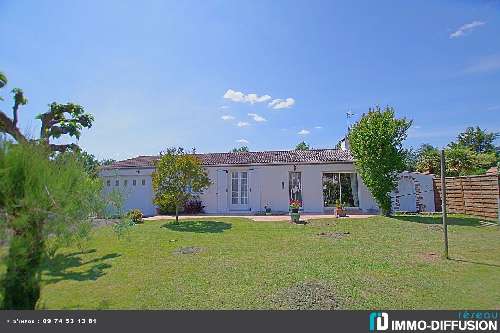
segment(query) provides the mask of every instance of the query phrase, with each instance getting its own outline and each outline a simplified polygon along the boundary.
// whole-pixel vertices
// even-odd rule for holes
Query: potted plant
[[[290,208],[291,214],[290,212],[291,220],[292,222],[297,223],[299,222],[300,216],[299,210],[301,206],[301,202],[298,200],[291,200],[290,203]]]
[[[346,215],[346,213],[340,200],[338,199],[336,200],[335,209],[335,213],[336,217],[345,217]]]

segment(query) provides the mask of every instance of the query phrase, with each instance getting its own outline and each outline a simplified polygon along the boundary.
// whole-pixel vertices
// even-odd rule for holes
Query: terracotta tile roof
[[[276,164],[312,164],[338,162],[352,162],[353,158],[349,151],[338,149],[313,149],[315,150],[297,151],[293,150],[289,151],[274,151],[252,152],[222,153],[195,154],[201,159],[203,166],[234,165]],[[158,156],[138,156],[138,157],[116,162],[108,166],[103,167],[102,169],[131,168],[143,168],[154,167],[154,163],[158,158]]]

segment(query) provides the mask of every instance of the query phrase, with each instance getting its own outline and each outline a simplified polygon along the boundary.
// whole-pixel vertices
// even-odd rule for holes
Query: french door
[[[302,189],[301,172],[289,172],[289,200],[296,200],[300,201],[302,206]]]
[[[231,195],[230,200],[231,206],[231,210],[248,210],[248,171],[232,171],[231,174]]]

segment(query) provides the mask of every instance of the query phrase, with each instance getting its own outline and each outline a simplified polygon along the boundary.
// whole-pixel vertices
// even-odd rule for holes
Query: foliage
[[[495,165],[497,161],[497,157],[495,152],[478,153],[472,150],[470,147],[459,144],[450,144],[445,150],[446,176],[461,176],[477,174],[484,174],[488,168]],[[428,144],[424,144],[419,150],[418,154],[417,171],[440,175],[440,153],[438,149]]]
[[[495,132],[487,132],[483,130],[478,126],[474,127],[469,127],[463,132],[458,135],[456,143],[450,143],[450,148],[457,145],[470,148],[473,152],[478,153],[482,153],[495,152],[495,148],[494,141],[498,138],[500,134]]]
[[[303,142],[298,143],[295,148],[295,150],[309,150],[310,148],[309,143],[308,145],[305,141],[301,141]]]
[[[429,144],[422,144],[417,153],[417,157],[416,170],[420,172],[434,174],[438,175],[440,172],[440,153],[438,149]]]
[[[143,215],[141,210],[139,209],[132,209],[134,210],[130,210],[127,214],[127,217],[137,224],[138,223],[142,223],[143,221]]]
[[[158,209],[160,215],[169,215],[176,214],[176,206],[174,202],[168,201],[163,201],[155,203],[157,205]],[[183,213],[183,207],[178,207],[178,213]]]
[[[237,148],[233,148],[231,152],[235,153],[242,152],[249,152],[249,150],[248,146],[244,146]]]
[[[183,211],[187,214],[198,214],[203,213],[203,212],[204,207],[201,200],[190,200],[185,203]]]
[[[40,136],[41,139],[58,138],[67,133],[70,137],[75,137],[79,140],[83,128],[90,128],[94,119],[92,115],[85,112],[82,106],[73,103],[59,104],[54,102],[49,105],[49,111],[38,115],[36,118],[42,120],[42,126]]]
[[[182,148],[170,148],[160,154],[160,157],[155,164],[155,170],[152,175],[153,188],[155,193],[154,203],[159,206],[164,206],[170,203],[174,204],[176,208],[176,221],[178,221],[178,214],[181,207],[197,193],[202,191],[211,184],[210,180],[198,157],[193,154],[186,154]]]
[[[122,239],[128,236],[131,230],[131,229],[135,224],[133,220],[131,218],[127,217],[123,217],[119,219],[118,223],[114,224],[113,226],[113,230],[119,239]]]
[[[407,171],[412,172],[416,171],[417,167],[418,160],[419,154],[418,156],[418,151],[416,151],[411,147],[403,150],[404,156],[404,160],[405,168],[403,168]]]
[[[402,144],[407,135],[406,133],[412,122],[404,118],[396,120],[393,108],[387,107],[383,110],[377,106],[364,115],[353,127],[350,132],[348,137],[351,151],[355,159],[355,163],[358,171],[364,182],[378,203],[382,213],[386,215],[390,214],[391,204],[391,200],[389,194],[395,187],[398,173],[404,169],[405,165],[405,156]]]
[[[341,209],[343,208],[343,204],[341,203],[340,199],[336,199],[335,206],[337,209]]]
[[[41,128],[39,140],[32,140],[23,135],[17,126],[18,120],[19,107],[27,104],[28,101],[24,94],[23,90],[15,87],[12,91],[14,103],[12,109],[12,118],[9,118],[4,112],[0,111],[0,133],[10,134],[18,143],[25,143],[31,141],[38,141],[46,145],[53,151],[63,152],[69,149],[74,150],[80,149],[76,144],[51,144],[49,140],[59,138],[64,135],[68,135],[77,139],[79,139],[81,132],[84,128],[90,128],[94,119],[92,115],[85,112],[82,106],[73,103],[59,104],[55,102],[49,104],[49,111],[38,115],[37,118],[41,120]],[[0,88],[4,87],[7,82],[7,79],[4,74],[0,72]]]
[[[98,171],[100,164],[93,154],[88,153],[83,150],[67,150],[56,155],[56,159],[60,158],[64,158],[69,155],[71,155],[80,162],[89,176],[96,179],[98,175]]]
[[[116,160],[112,159],[104,159],[99,162],[100,167],[101,166],[107,166],[112,164],[116,162]]]
[[[3,72],[0,71],[0,88],[2,88],[7,84],[8,80],[6,76]]]
[[[65,155],[57,159],[49,159],[50,152],[46,147],[35,144],[13,144],[6,142],[0,148],[0,228],[4,231],[1,235],[12,235],[9,239],[9,250],[6,260],[7,269],[2,284],[4,294],[3,309],[33,309],[40,294],[40,266],[46,247],[48,238],[52,253],[58,245],[74,242],[86,236],[89,230],[90,218],[103,208],[100,194],[101,190],[101,181],[89,177],[81,163],[71,155]]]

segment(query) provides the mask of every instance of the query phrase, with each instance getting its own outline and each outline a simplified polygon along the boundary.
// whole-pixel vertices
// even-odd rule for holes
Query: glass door
[[[301,172],[289,172],[289,200],[297,200],[301,202],[301,207],[303,203],[302,196],[302,187],[301,176]]]
[[[231,198],[230,200],[231,204],[231,210],[248,210],[248,172],[244,171],[232,171],[231,174]]]

